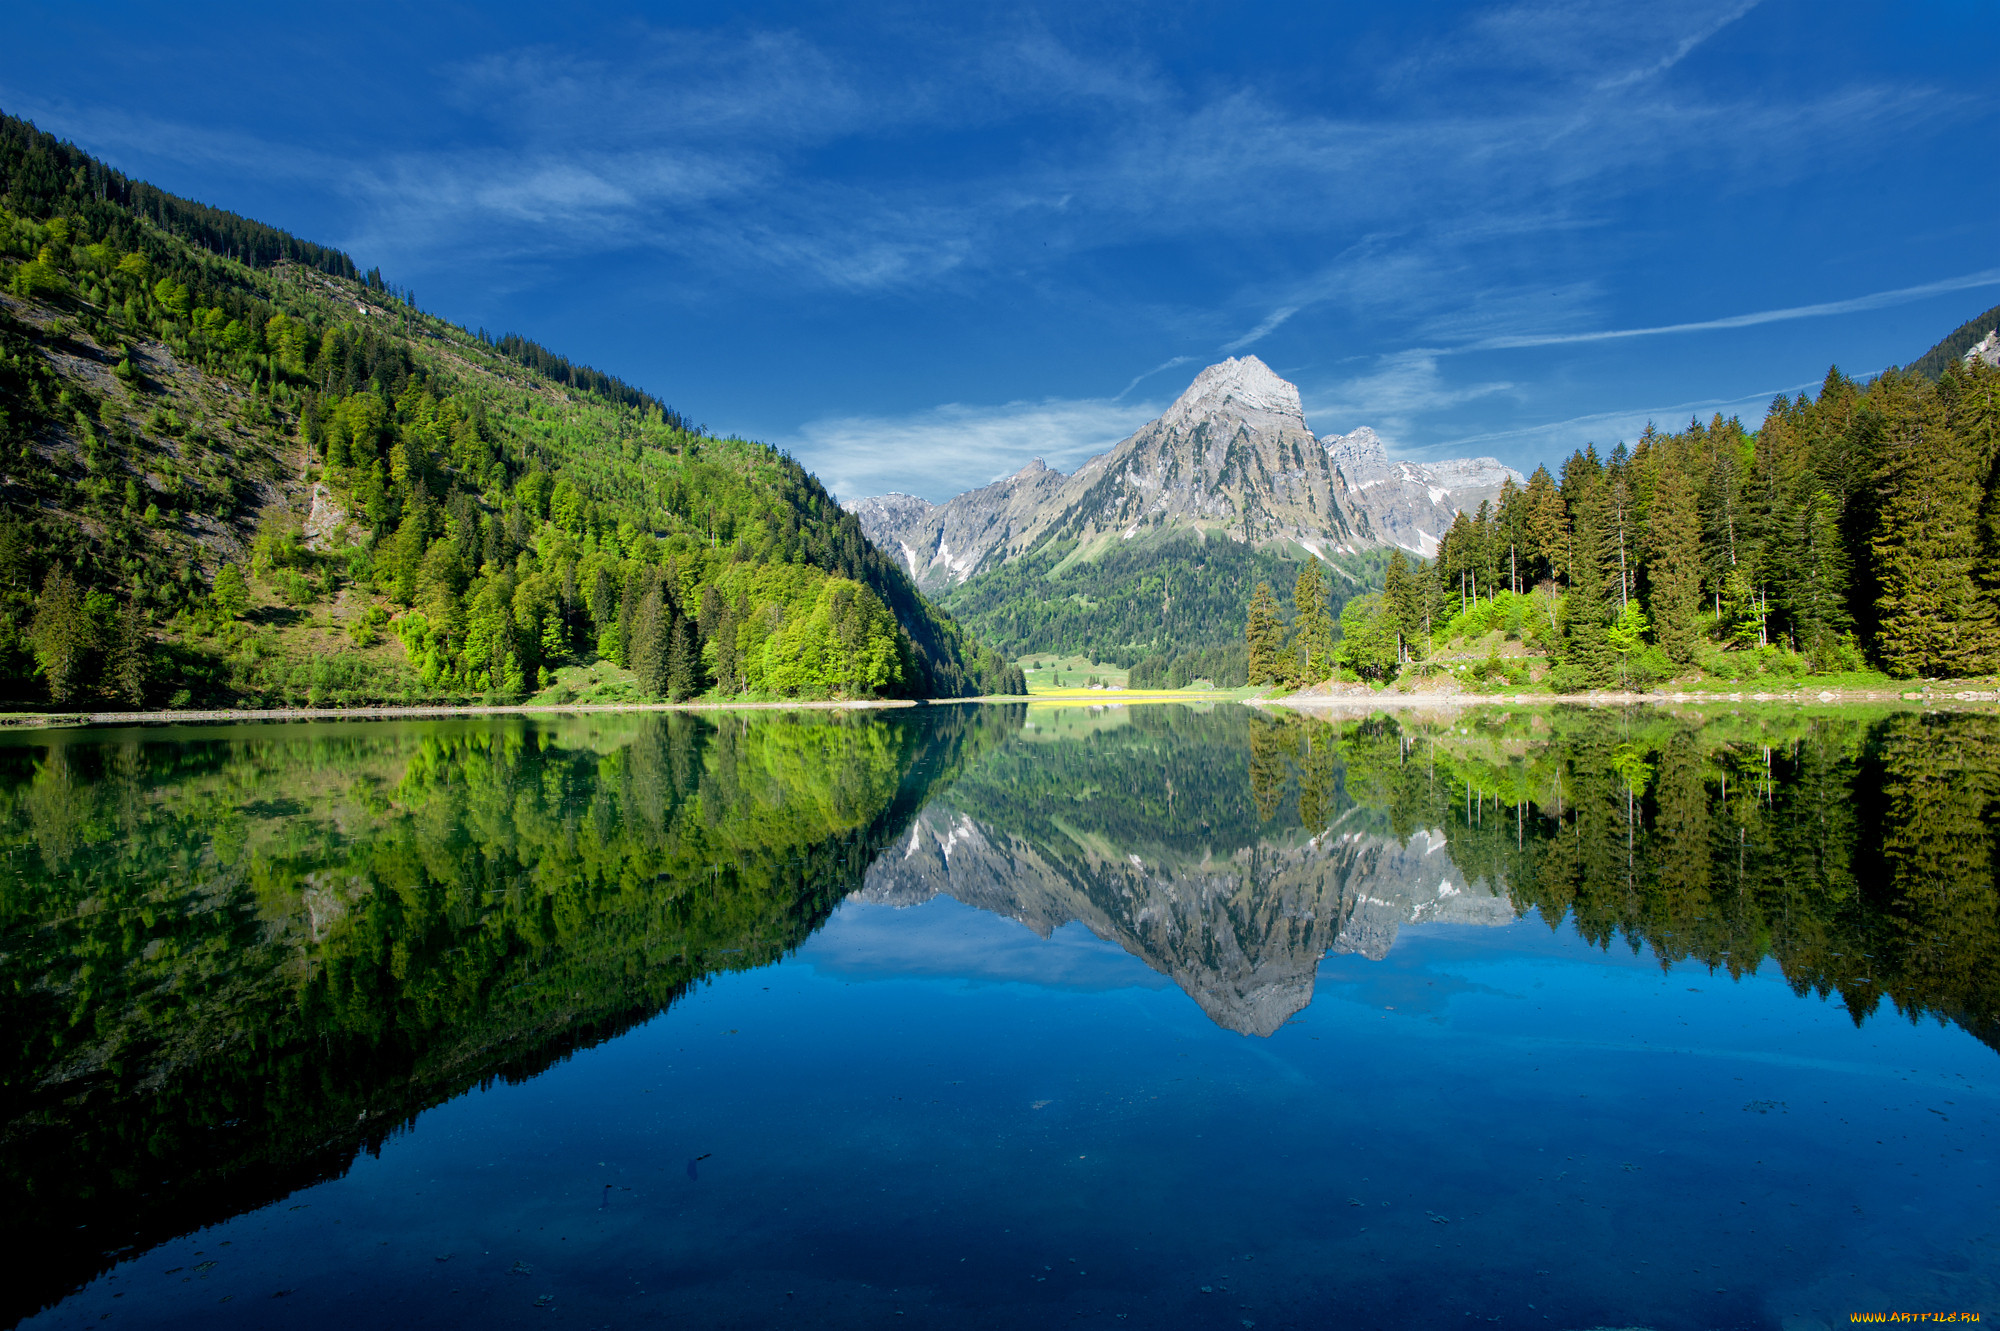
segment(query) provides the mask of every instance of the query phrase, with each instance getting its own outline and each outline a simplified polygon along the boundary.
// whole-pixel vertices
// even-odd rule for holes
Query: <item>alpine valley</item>
[[[1185,658],[1180,674],[1240,683],[1243,608],[1259,580],[1289,588],[1304,561],[1321,560],[1332,572],[1332,613],[1349,597],[1379,586],[1392,550],[1430,558],[1458,515],[1496,504],[1506,483],[1525,479],[1491,457],[1424,463],[1391,460],[1373,428],[1317,437],[1307,424],[1299,391],[1253,355],[1208,366],[1160,418],[1066,476],[1036,460],[1021,471],[938,505],[898,493],[849,502],[870,540],[903,563],[913,580],[1009,654],[1071,651],[1127,665],[1146,659]]]

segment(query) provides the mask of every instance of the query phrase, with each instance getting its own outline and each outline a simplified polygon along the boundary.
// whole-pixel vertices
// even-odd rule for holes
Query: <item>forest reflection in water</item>
[[[1433,922],[1570,925],[1591,942],[1742,976],[1773,960],[1796,992],[1840,1001],[1858,1023],[1882,1012],[1947,1021],[2000,1045],[2000,931],[1992,808],[2000,793],[2000,717],[1971,711],[1494,709],[1334,720],[1227,705],[1052,710],[1015,705],[840,716],[666,715],[30,734],[0,740],[0,970],[0,1160],[10,1197],[0,1238],[30,1276],[10,1287],[0,1317],[47,1306],[125,1255],[341,1174],[428,1108],[487,1082],[522,1080],[669,1007],[703,976],[770,965],[814,932],[844,899],[907,906],[945,893],[1048,934],[1074,920],[1170,977],[1223,1027],[1265,1037],[1307,1006],[1324,956],[1385,957],[1401,928]]]

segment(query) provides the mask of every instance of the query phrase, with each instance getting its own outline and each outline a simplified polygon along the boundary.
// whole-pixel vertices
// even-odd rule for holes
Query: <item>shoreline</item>
[[[473,705],[469,704],[397,705],[345,708],[198,709],[129,711],[87,711],[36,713],[0,713],[0,730],[129,725],[154,725],[296,721],[427,719],[505,715],[547,716],[604,713],[771,710],[858,711],[1028,700],[1011,696],[981,696],[972,698],[724,702]]]
[[[1228,696],[1224,691],[1146,695],[1108,690],[1093,696],[997,695],[936,699],[819,700],[741,702],[389,705],[349,708],[203,709],[0,713],[0,731],[96,727],[269,722],[440,719],[488,716],[554,716],[620,713],[754,711],[868,711],[976,704],[1071,704],[1127,706],[1151,703],[1240,703],[1247,706],[1304,709],[1378,709],[1388,707],[1546,706],[1567,705],[1600,706],[1719,704],[2000,703],[2000,689],[1820,690],[1705,692],[1663,692],[1595,691],[1571,696],[1535,693],[1407,692],[1302,693],[1273,696]]]
[[[1594,691],[1571,695],[1511,693],[1431,692],[1306,693],[1247,699],[1254,705],[1274,705],[1301,708],[1411,706],[1554,705],[1619,706],[1644,704],[1767,703],[1833,704],[1872,703],[2000,702],[2000,690],[1987,689],[1927,690],[1800,690],[1783,691],[1667,692]]]

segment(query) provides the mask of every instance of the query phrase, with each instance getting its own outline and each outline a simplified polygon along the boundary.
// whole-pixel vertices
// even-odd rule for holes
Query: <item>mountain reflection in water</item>
[[[2000,799],[2000,717],[1989,713],[1500,709],[1333,720],[1228,706],[1207,710],[1155,707],[1035,712],[1021,735],[945,789],[919,814],[906,842],[870,867],[862,899],[905,906],[942,894],[1020,921],[1043,936],[1074,920],[1175,980],[1220,1026],[1266,1036],[1310,1002],[1317,963],[1330,953],[1385,958],[1402,927],[1432,923],[1499,925],[1533,912],[1553,929],[1569,918],[1586,938],[1742,975],[1773,957],[1797,991],[1838,996],[1859,1023],[1887,998],[1900,1013],[1950,1018],[2000,1049],[2000,911],[1996,911],[1994,802]]]
[[[425,1110],[486,1083],[523,1080],[668,1008],[706,976],[775,963],[820,927],[843,900],[910,906],[943,893],[1047,935],[1074,921],[1170,978],[1222,1027],[1267,1037],[1308,1005],[1323,957],[1385,958],[1403,928],[1433,923],[1570,925],[1592,942],[1742,976],[1773,959],[1796,992],[1837,998],[1860,1024],[1881,1008],[1953,1022],[2000,1048],[2000,933],[1993,806],[2000,793],[2000,718],[1978,712],[1503,709],[1329,720],[1235,706],[1047,709],[1008,705],[849,715],[663,715],[22,734],[0,738],[0,972],[0,1162],[9,1196],[0,1231],[15,1270],[0,1320],[48,1306],[129,1254],[341,1175]]]

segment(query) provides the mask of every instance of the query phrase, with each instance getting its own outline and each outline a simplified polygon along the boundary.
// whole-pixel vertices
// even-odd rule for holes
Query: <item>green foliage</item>
[[[82,687],[87,658],[97,644],[97,629],[78,584],[60,564],[50,571],[36,600],[34,617],[27,634],[33,645],[35,661],[47,683],[51,699],[60,706],[73,700]]]
[[[350,637],[364,647],[382,630],[366,601],[392,608],[408,666],[370,668],[432,699],[526,696],[556,667],[609,653],[626,662],[634,588],[658,581],[660,597],[644,644],[650,697],[753,693],[949,696],[1025,691],[1018,672],[929,603],[797,462],[761,444],[709,437],[649,395],[519,337],[486,338],[435,320],[340,254],[132,183],[19,121],[0,116],[0,192],[20,214],[0,209],[0,274],[50,316],[60,306],[120,368],[111,397],[52,371],[49,344],[68,336],[60,319],[29,323],[0,310],[0,449],[22,458],[8,500],[29,530],[26,597],[57,562],[90,588],[132,595],[170,640],[168,691],[227,703],[330,649],[308,616],[253,609],[252,581],[282,605],[302,611],[339,589],[364,603]],[[258,525],[273,486],[303,507],[312,480],[346,513],[345,550],[308,549],[299,531]],[[23,648],[31,604],[0,626],[0,691],[26,702],[47,698]],[[64,697],[120,693],[102,652],[84,655]],[[148,374],[163,357],[196,374],[205,386],[189,395]],[[274,644],[220,631],[234,620],[276,631]],[[794,646],[814,654],[806,666],[785,656]],[[298,281],[301,262],[327,276]],[[711,598],[727,612],[701,616]]]
[[[1388,593],[1353,598],[1343,609],[1340,618],[1341,636],[1337,651],[1338,664],[1362,680],[1381,681],[1391,678],[1399,667],[1399,628],[1393,602]]]
[[[1643,688],[1696,667],[1717,678],[1851,674],[1874,662],[1894,675],[1974,676],[2000,669],[2000,370],[1954,362],[1932,380],[1892,371],[1865,388],[1830,370],[1817,398],[1776,399],[1755,435],[1719,416],[1671,435],[1648,428],[1634,449],[1580,450],[1563,465],[1560,482],[1540,468],[1523,491],[1508,487],[1497,509],[1459,515],[1430,564],[1413,570],[1398,554],[1384,576],[1401,668],[1425,675],[1442,648],[1498,630],[1555,659],[1548,683],[1564,693],[1621,682]],[[1373,637],[1345,668],[1380,655]]]
[[[6,1038],[2,1240],[16,1263],[0,1316],[19,1317],[118,1260],[85,1221],[115,1212],[124,1244],[146,1246],[341,1173],[417,1113],[496,1077],[520,1078],[655,1016],[711,975],[775,962],[822,923],[932,792],[1021,719],[1019,709],[951,709],[866,715],[645,715],[545,721],[511,717],[399,726],[238,727],[208,736],[145,734],[98,743],[79,731],[13,735],[0,744],[0,844],[12,868],[0,886],[0,1027]]]
[[[1281,683],[1286,675],[1282,657],[1285,628],[1281,609],[1269,582],[1259,580],[1252,595],[1246,617],[1245,639],[1246,649],[1246,683],[1267,685]]]
[[[1312,559],[1301,568],[1294,585],[1295,674],[1303,682],[1320,682],[1330,677],[1333,669],[1333,647],[1335,618],[1329,607],[1327,578],[1319,562]]]
[[[941,596],[946,609],[1011,658],[1039,652],[1082,656],[1127,667],[1149,657],[1163,658],[1245,641],[1247,607],[1258,583],[1290,589],[1309,558],[1294,547],[1253,547],[1222,535],[1178,530],[1110,542],[1079,558],[1074,541],[1053,539],[1018,558],[980,572]],[[1329,613],[1334,616],[1349,597],[1379,587],[1388,551],[1369,551],[1325,565]]]
[[[1149,689],[1183,689],[1204,680],[1216,688],[1236,688],[1250,682],[1249,654],[1241,644],[1226,644],[1220,646],[1146,658],[1134,664],[1127,672],[1127,685],[1132,688]]]

